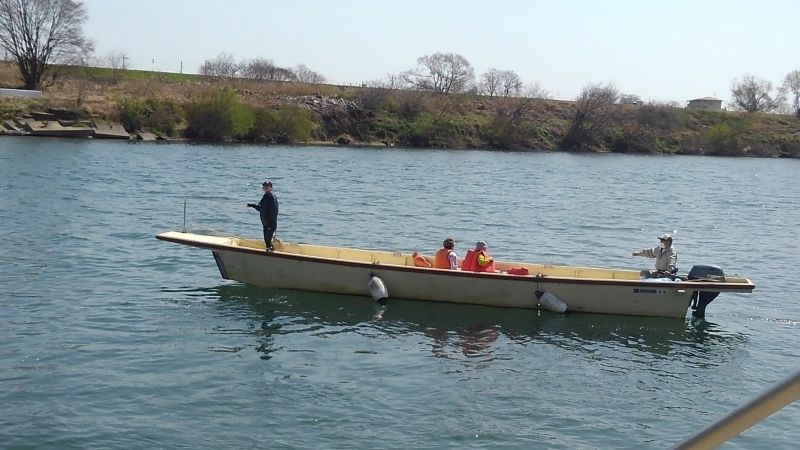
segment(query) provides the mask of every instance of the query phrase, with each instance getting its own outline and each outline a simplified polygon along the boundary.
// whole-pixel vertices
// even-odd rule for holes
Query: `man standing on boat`
[[[264,193],[262,198],[258,204],[249,203],[246,205],[259,211],[263,229],[264,239],[267,251],[273,251],[274,249],[272,242],[273,235],[277,227],[277,219],[279,206],[277,198],[272,192],[272,182],[268,180],[262,183],[262,190]]]
[[[655,271],[643,271],[642,274],[646,276],[648,275],[652,276],[671,275],[677,271],[677,253],[672,244],[674,240],[670,234],[665,234],[659,237],[660,245],[651,249],[645,249],[632,253],[633,256],[639,256],[655,258]]]

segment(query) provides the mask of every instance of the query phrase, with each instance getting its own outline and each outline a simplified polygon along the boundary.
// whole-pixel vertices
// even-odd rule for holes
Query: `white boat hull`
[[[530,265],[531,269],[542,268],[536,275],[523,276],[502,273],[488,274],[414,267],[398,261],[407,261],[408,255],[396,253],[278,243],[275,252],[265,252],[255,242],[238,238],[194,235],[186,233],[171,232],[158,235],[159,239],[211,249],[223,278],[259,286],[353,295],[370,296],[369,279],[377,275],[387,287],[390,298],[395,298],[515,308],[538,309],[542,307],[536,297],[536,291],[549,292],[565,303],[569,312],[581,312],[683,318],[688,310],[693,292],[701,288],[705,291],[751,291],[754,285],[748,280],[730,283],[707,283],[639,280],[638,272],[574,267],[559,267]],[[548,267],[556,274],[568,270],[576,275],[597,273],[609,275],[605,278],[555,276],[545,272]],[[518,266],[522,263],[499,263],[498,267]]]

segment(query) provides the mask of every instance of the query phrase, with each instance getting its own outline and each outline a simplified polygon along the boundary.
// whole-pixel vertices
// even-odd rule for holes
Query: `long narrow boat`
[[[315,245],[274,241],[275,251],[267,252],[263,241],[233,236],[215,236],[172,231],[156,235],[157,239],[211,250],[222,277],[253,285],[341,294],[372,296],[377,299],[375,292],[376,284],[392,298],[471,304],[502,307],[597,313],[684,318],[690,305],[694,303],[694,315],[703,316],[707,305],[721,292],[751,293],[755,286],[751,280],[736,276],[725,276],[719,268],[712,266],[695,266],[687,277],[673,279],[641,279],[639,271],[512,262],[496,262],[497,273],[481,273],[416,267],[412,254]]]

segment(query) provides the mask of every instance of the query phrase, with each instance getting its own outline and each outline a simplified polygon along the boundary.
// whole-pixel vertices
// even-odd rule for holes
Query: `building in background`
[[[687,108],[708,109],[721,110],[722,100],[712,97],[703,97],[701,98],[693,99],[688,102]]]

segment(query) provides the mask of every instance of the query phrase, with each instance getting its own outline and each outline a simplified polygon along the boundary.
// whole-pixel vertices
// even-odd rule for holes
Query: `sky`
[[[239,61],[263,57],[282,67],[307,66],[335,84],[357,84],[382,79],[416,67],[418,58],[438,52],[461,54],[471,63],[477,77],[491,68],[515,71],[524,83],[537,83],[554,98],[574,99],[586,84],[613,83],[621,93],[637,95],[646,101],[686,103],[689,99],[710,96],[729,101],[732,82],[749,73],[779,86],[788,72],[800,69],[800,1],[794,0],[548,0],[394,0],[136,0],[84,0],[89,18],[83,27],[85,35],[94,41],[96,57],[102,59],[112,52],[126,53],[128,68],[174,72],[197,73],[203,62],[225,52]]]

